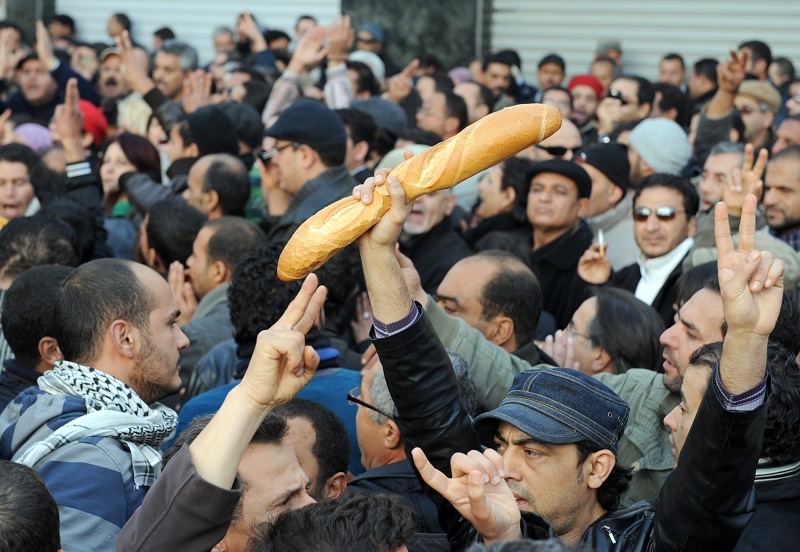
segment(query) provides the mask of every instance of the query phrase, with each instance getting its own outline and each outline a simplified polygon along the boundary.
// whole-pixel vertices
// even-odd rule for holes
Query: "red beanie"
[[[99,147],[106,138],[108,131],[108,123],[103,110],[99,107],[86,100],[80,99],[80,109],[83,114],[84,120],[82,130],[91,134],[94,138],[94,145]]]
[[[594,77],[590,75],[578,75],[571,79],[567,87],[570,92],[572,91],[575,86],[582,85],[588,86],[594,90],[598,99],[602,99],[603,95],[603,85]]]

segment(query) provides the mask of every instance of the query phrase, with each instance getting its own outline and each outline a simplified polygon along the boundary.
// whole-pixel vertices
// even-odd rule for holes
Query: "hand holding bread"
[[[402,184],[408,201],[428,193],[452,187],[466,179],[508,158],[555,133],[561,127],[561,116],[556,108],[539,104],[525,104],[506,108],[483,118],[449,139],[405,161],[392,170],[389,176],[396,176]],[[285,281],[301,279],[320,266],[338,251],[354,241],[376,223],[389,208],[391,201],[384,185],[375,189],[373,202],[367,206],[352,197],[343,199],[323,209],[306,221],[294,234],[282,252],[278,267],[278,277]]]

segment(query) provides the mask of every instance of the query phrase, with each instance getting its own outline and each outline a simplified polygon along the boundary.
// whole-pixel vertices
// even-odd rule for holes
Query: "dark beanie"
[[[264,134],[277,140],[284,140],[307,145],[317,151],[323,150],[336,153],[337,158],[340,150],[342,163],[346,152],[347,134],[341,118],[334,112],[318,101],[302,99],[297,101],[284,111],[273,125],[266,130]]]
[[[573,181],[578,189],[578,198],[588,198],[591,193],[592,184],[588,173],[580,166],[572,162],[561,159],[552,159],[535,164],[527,173],[527,180],[529,181],[538,174],[547,173],[552,173],[561,175]]]
[[[198,147],[200,157],[210,154],[225,153],[237,155],[239,151],[239,146],[235,127],[229,118],[216,106],[204,106],[191,113],[186,115],[188,126],[195,143]]]
[[[618,143],[603,143],[592,146],[588,148],[576,158],[577,162],[590,165],[602,172],[612,183],[618,187],[625,193],[630,185],[629,177],[630,171],[630,164],[627,151],[627,147]]]

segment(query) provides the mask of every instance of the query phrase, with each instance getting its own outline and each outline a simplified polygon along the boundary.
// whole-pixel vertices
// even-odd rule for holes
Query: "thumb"
[[[395,216],[405,219],[406,215],[405,211],[406,197],[405,191],[397,177],[391,176],[387,180],[387,191],[392,201],[391,203],[390,212],[393,212]]]

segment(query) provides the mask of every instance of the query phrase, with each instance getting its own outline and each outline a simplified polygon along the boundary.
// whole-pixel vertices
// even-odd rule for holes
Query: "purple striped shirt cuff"
[[[753,388],[740,394],[736,395],[730,392],[725,388],[720,376],[719,367],[714,371],[714,381],[723,399],[723,405],[726,410],[730,412],[749,412],[764,404],[766,396],[766,377],[757,385]]]
[[[415,301],[408,315],[399,321],[388,324],[386,324],[373,317],[373,324],[375,332],[375,337],[379,339],[389,337],[399,333],[407,329],[417,322],[421,316],[422,312],[421,308]]]

